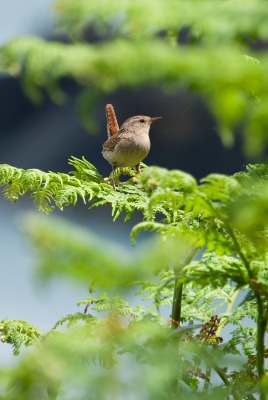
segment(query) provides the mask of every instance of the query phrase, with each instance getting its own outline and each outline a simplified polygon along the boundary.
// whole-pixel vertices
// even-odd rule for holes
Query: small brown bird
[[[108,104],[106,108],[108,135],[108,140],[103,145],[103,149],[102,153],[105,159],[112,165],[113,171],[118,167],[136,167],[137,172],[140,173],[140,162],[146,157],[149,152],[150,148],[149,130],[152,123],[161,118],[162,117],[135,116],[128,119],[123,123],[119,130],[115,114],[112,105]],[[114,179],[113,175],[113,186],[115,186]]]

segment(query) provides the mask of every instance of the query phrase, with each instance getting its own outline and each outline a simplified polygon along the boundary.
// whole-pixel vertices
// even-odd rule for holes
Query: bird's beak
[[[150,123],[151,121],[151,124],[158,120],[162,118],[163,117],[152,117]]]

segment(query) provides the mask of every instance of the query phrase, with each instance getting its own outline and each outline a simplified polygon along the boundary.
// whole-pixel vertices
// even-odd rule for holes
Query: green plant
[[[24,227],[39,255],[39,273],[43,280],[59,276],[89,286],[89,297],[78,302],[83,309],[78,313],[62,317],[49,332],[43,333],[26,322],[4,320],[0,322],[1,340],[13,346],[14,354],[18,354],[22,345],[34,347],[10,370],[2,369],[0,381],[3,399],[18,400],[69,398],[84,399],[135,398],[142,399],[267,399],[268,382],[265,364],[268,352],[265,342],[268,321],[267,246],[268,219],[267,215],[268,169],[266,164],[249,164],[245,170],[232,176],[211,174],[198,182],[186,172],[143,165],[139,177],[130,169],[121,170],[134,177],[133,183],[123,183],[116,191],[88,160],[72,157],[69,162],[73,169],[70,173],[45,172],[35,169],[24,170],[7,165],[0,165],[0,181],[6,199],[16,202],[22,195],[30,196],[38,210],[49,213],[55,208],[63,209],[81,199],[88,208],[110,205],[114,221],[122,214],[127,221],[138,210],[143,220],[132,228],[131,237],[134,244],[143,231],[152,231],[151,240],[130,256],[121,248],[101,240],[79,228],[51,218],[47,220],[31,215],[25,218]],[[231,144],[239,127],[247,153],[251,155],[264,154],[267,137],[267,52],[255,54],[252,48],[255,42],[268,40],[267,5],[264,0],[249,1],[172,1],[77,1],[59,0],[54,4],[59,16],[59,27],[73,41],[67,44],[30,37],[17,39],[0,49],[0,67],[3,72],[20,77],[26,93],[35,101],[41,101],[44,90],[57,102],[63,101],[64,95],[60,88],[60,78],[69,76],[86,88],[80,99],[81,110],[89,109],[88,100],[122,87],[158,84],[172,91],[182,86],[201,93],[217,120],[220,134],[225,144]],[[85,43],[84,32],[89,24],[103,41],[96,44]],[[177,40],[182,28],[188,31],[188,46],[182,46]],[[93,123],[83,114],[84,123]]]
[[[113,92],[119,88],[134,88],[147,85],[160,85],[167,90],[174,91],[181,87],[197,92],[203,97],[217,121],[217,130],[225,144],[230,145],[234,142],[234,137],[238,130],[243,141],[246,152],[251,155],[265,153],[267,134],[267,113],[268,103],[267,52],[255,53],[254,46],[267,40],[268,34],[267,24],[268,12],[265,0],[245,0],[242,6],[239,0],[229,1],[192,0],[186,1],[160,0],[134,1],[119,0],[112,3],[108,0],[95,1],[81,0],[75,2],[67,0],[56,0],[54,6],[58,19],[58,29],[71,42],[63,44],[57,41],[46,41],[37,37],[24,37],[16,39],[0,49],[0,71],[14,77],[20,77],[25,92],[33,101],[40,103],[46,93],[56,102],[60,103],[66,99],[59,82],[61,78],[70,77],[85,88],[79,99],[81,117],[86,126],[92,127],[95,123],[89,115],[89,106],[95,104],[101,95]],[[86,30],[88,26],[92,29],[100,40],[94,44],[86,42]],[[187,29],[187,46],[178,44],[181,29]]]
[[[6,197],[13,201],[28,193],[40,211],[50,212],[52,208],[75,204],[79,197],[90,207],[110,204],[115,219],[123,212],[128,219],[135,210],[142,212],[144,221],[134,227],[131,234],[133,242],[143,230],[155,231],[157,235],[143,251],[131,256],[124,255],[124,251],[70,227],[35,217],[27,218],[26,228],[40,254],[39,272],[45,279],[58,275],[81,282],[90,282],[91,291],[106,290],[103,294],[89,297],[78,304],[85,304],[85,311],[63,317],[48,334],[36,334],[34,343],[30,342],[32,327],[25,326],[25,336],[21,335],[18,343],[19,329],[4,331],[8,321],[2,321],[4,334],[2,340],[11,343],[17,353],[21,344],[38,344],[39,349],[22,362],[31,379],[24,389],[19,385],[16,393],[29,398],[33,384],[59,387],[56,381],[66,382],[66,376],[73,375],[80,357],[93,361],[90,371],[98,370],[99,376],[94,371],[90,387],[93,391],[92,398],[105,398],[107,387],[97,384],[101,376],[110,387],[110,380],[115,379],[114,395],[126,378],[118,373],[125,362],[138,380],[142,379],[138,372],[153,366],[150,375],[154,383],[144,387],[139,396],[146,399],[157,394],[159,399],[174,396],[188,396],[199,391],[203,383],[200,398],[217,393],[218,398],[225,398],[229,393],[235,398],[251,399],[261,390],[261,398],[266,398],[264,360],[267,355],[264,338],[267,322],[267,252],[266,248],[267,216],[266,194],[268,173],[265,165],[249,165],[246,172],[231,177],[215,174],[210,175],[198,184],[192,176],[181,171],[143,166],[143,175],[137,176],[137,184],[123,184],[116,191],[102,179],[93,166],[85,160],[71,158],[70,162],[74,169],[70,174],[45,173],[37,170],[23,170],[5,165],[0,166],[0,180]],[[47,376],[47,364],[38,362],[41,375],[36,382],[30,371],[40,352],[45,360],[48,351],[50,362],[60,369],[57,376]],[[133,306],[126,300],[130,292],[140,296],[147,302]],[[223,340],[220,333],[226,325],[235,325],[230,340]],[[164,319],[160,312],[167,304],[170,308],[170,319]],[[85,398],[89,395],[87,383],[81,382]],[[252,318],[253,325],[243,325],[244,317]],[[128,394],[135,390],[131,384],[125,383]],[[66,326],[67,332],[57,333],[60,325]],[[222,381],[211,386],[217,374]],[[196,331],[195,321],[205,324]],[[251,218],[243,218],[249,207]],[[69,357],[77,359],[71,366]],[[239,293],[240,304],[234,304]],[[103,370],[94,364],[98,360]],[[61,346],[68,348],[67,355]],[[117,371],[109,373],[111,367]]]

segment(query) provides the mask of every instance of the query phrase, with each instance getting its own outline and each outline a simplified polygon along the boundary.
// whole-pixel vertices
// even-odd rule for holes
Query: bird
[[[163,117],[152,117],[141,115],[134,116],[127,119],[119,129],[113,105],[107,103],[106,108],[108,139],[103,144],[102,156],[112,165],[113,175],[113,185],[115,188],[114,175],[115,169],[119,167],[135,167],[138,174],[141,173],[140,163],[149,153],[151,145],[150,143],[149,132],[151,124]]]

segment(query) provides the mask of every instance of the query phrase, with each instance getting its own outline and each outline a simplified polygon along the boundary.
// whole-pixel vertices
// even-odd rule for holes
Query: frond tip
[[[13,354],[17,356],[20,352],[20,349],[22,345],[28,346],[37,345],[42,334],[40,330],[34,326],[29,324],[25,321],[19,320],[2,320],[0,323],[0,332],[1,342],[11,344],[13,349]]]
[[[80,197],[84,203],[93,198],[95,194],[99,192],[98,185],[104,180],[98,172],[96,168],[83,157],[82,160],[72,157],[69,162],[76,169],[69,174],[50,172],[46,172],[36,169],[25,170],[6,165],[0,165],[0,184],[4,187],[3,192],[5,198],[13,202],[17,201],[19,197],[29,193],[37,209],[47,213],[52,211],[56,206],[62,210],[64,206],[67,206],[71,204],[75,205]]]

